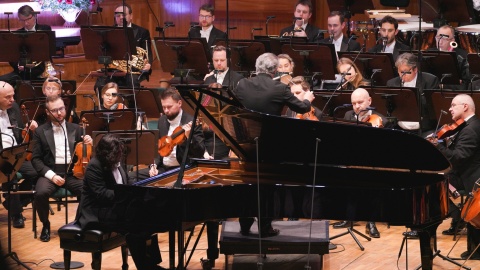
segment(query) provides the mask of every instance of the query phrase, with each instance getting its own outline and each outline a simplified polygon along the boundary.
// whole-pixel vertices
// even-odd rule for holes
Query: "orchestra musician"
[[[214,19],[215,21],[214,6],[211,4],[203,4],[199,9],[199,21],[200,27],[191,27],[188,33],[188,37],[193,38],[201,38],[199,37],[206,38],[209,50],[214,46],[217,39],[226,39],[226,33],[220,30],[213,25]]]
[[[287,54],[280,54],[276,57],[278,58],[278,63],[277,72],[274,77],[276,79],[278,78],[281,82],[287,85],[290,85],[290,82],[292,78],[295,65],[295,64],[292,58]]]
[[[234,91],[237,99],[248,109],[264,113],[275,115],[281,115],[284,106],[288,106],[292,110],[299,113],[305,113],[311,111],[311,103],[314,99],[313,93],[309,92],[305,92],[303,100],[300,100],[292,94],[288,86],[272,79],[276,72],[278,67],[278,60],[277,56],[271,53],[264,53],[257,58],[255,66],[257,76],[247,79],[242,79]],[[271,223],[273,219],[261,217],[263,221],[261,222],[262,228],[258,228],[262,237],[274,236],[279,234],[279,229],[273,229]],[[239,218],[242,236],[250,234],[250,228],[254,222],[253,218]]]
[[[369,49],[369,52],[378,53],[382,52],[389,53],[393,53],[393,59],[396,60],[399,55],[401,50],[410,50],[410,47],[400,42],[396,42],[396,36],[398,33],[398,21],[390,15],[386,15],[379,23],[380,29],[379,33],[381,38],[378,44],[373,47]]]
[[[82,136],[82,128],[78,125],[65,121],[66,109],[64,102],[60,96],[48,96],[46,99],[46,112],[49,116],[50,121],[38,127],[33,134],[33,145],[32,164],[39,176],[35,189],[36,193],[34,198],[39,218],[43,225],[40,237],[40,241],[49,242],[50,238],[49,206],[48,201],[51,194],[61,187],[66,188],[79,198],[81,197],[82,181],[71,174],[71,170],[72,166],[68,166],[72,161],[76,142],[82,141],[87,144],[92,144],[92,138],[88,135]],[[65,146],[66,140],[68,142]]]
[[[347,111],[345,114],[344,119],[354,121],[366,122],[374,115],[381,118],[380,124],[382,125],[378,126],[378,122],[371,124],[375,127],[382,127],[387,124],[387,119],[382,115],[374,110],[369,109],[371,104],[372,100],[367,90],[363,88],[359,88],[352,92],[351,97],[351,101],[353,106],[353,110]],[[380,234],[376,226],[375,222],[367,222],[365,230],[367,234],[374,238],[380,238]],[[333,224],[333,229],[346,228],[352,226],[352,221],[341,221]]]
[[[114,199],[114,186],[127,184],[127,175],[123,168],[120,164],[123,159],[124,151],[124,146],[122,141],[114,134],[105,134],[99,141],[95,147],[95,155],[88,164],[83,182],[82,197],[76,217],[75,222],[84,230],[92,230],[99,229],[103,231],[113,231],[109,224],[115,221],[116,215],[113,211]],[[146,232],[141,234],[135,233],[126,233],[127,246],[138,269],[164,269],[157,265],[161,260],[161,255],[158,246],[158,238],[156,234]]]
[[[296,97],[300,100],[304,100],[304,97],[307,92],[310,92],[311,88],[309,83],[305,80],[303,76],[297,76],[290,80],[291,84],[290,89],[291,91],[294,95]],[[312,108],[310,112],[308,113],[313,113],[313,117],[317,119],[317,120],[321,118],[322,112],[321,110],[316,107],[312,105],[311,108]],[[305,114],[299,114],[293,111],[289,108],[287,108],[286,115],[288,117],[297,118],[302,116]],[[301,118],[304,119],[308,119],[312,120],[314,119],[308,118]]]
[[[320,42],[325,43],[330,43],[335,45],[335,51],[345,52],[356,51],[360,51],[361,47],[359,43],[351,38],[344,36],[343,32],[346,26],[345,17],[344,13],[339,11],[331,11],[327,19],[329,38],[322,39]]]
[[[117,103],[119,95],[118,96],[119,90],[118,86],[115,82],[111,82],[109,83],[108,83],[103,87],[101,91],[102,95],[102,102],[101,109],[106,110],[127,109],[127,106],[122,103]]]
[[[364,79],[362,74],[354,62],[349,58],[340,58],[337,62],[337,69],[340,74],[344,74],[344,78],[342,82],[342,89],[347,90],[354,90],[360,87],[365,86],[369,86],[370,84],[369,80]]]
[[[24,126],[21,116],[19,105],[14,101],[14,89],[8,82],[0,81],[0,137],[0,150],[6,149],[10,147],[15,146],[23,142],[22,130]],[[31,202],[32,195],[26,195],[10,194],[9,196],[5,196],[4,207],[9,210],[9,213],[12,219],[12,224],[14,228],[24,228],[25,226],[23,214],[23,207],[27,205]],[[18,188],[20,190],[31,190],[38,176],[30,161],[24,160],[19,170],[24,180],[20,184]],[[12,183],[18,183],[18,179],[16,178],[16,174],[13,174]],[[30,124],[30,130],[33,130],[36,126]]]
[[[454,123],[462,119],[465,123],[454,136],[454,139],[450,138],[451,144],[445,140],[441,141],[436,139],[431,140],[434,145],[441,151],[450,162],[452,166],[451,171],[447,173],[450,184],[459,190],[472,191],[476,182],[480,177],[480,120],[475,114],[475,105],[473,100],[469,95],[463,94],[458,94],[452,101],[449,110],[452,116]],[[475,228],[471,224],[467,224],[467,250],[461,254],[461,259],[466,259],[477,247],[480,242],[480,230]],[[460,215],[458,207],[451,200],[449,206],[451,213],[452,219],[460,220]],[[480,250],[477,250],[470,259],[480,260]],[[457,224],[452,224],[452,232]]]
[[[10,62],[9,64],[14,70],[10,73],[0,76],[0,81],[6,81],[11,85],[15,85],[17,80],[32,80],[40,78],[45,69],[45,62],[41,62],[31,68],[27,68],[19,63],[17,62]],[[18,10],[18,18],[23,27],[17,31],[42,31],[40,30],[49,31],[53,30],[49,25],[45,25],[37,24],[37,17],[33,8],[27,5],[23,5]]]
[[[65,94],[62,88],[62,83],[58,78],[54,77],[49,77],[47,78],[46,78],[42,86],[42,93],[46,96],[44,97],[55,96],[62,96]],[[75,107],[72,107],[68,121],[73,123],[77,123],[77,125],[80,121],[80,120],[74,108]],[[37,120],[38,124],[39,125],[43,124],[48,121],[48,117],[47,114],[40,114],[38,117],[35,113],[36,117],[34,118]],[[36,120],[32,120],[32,122],[34,121]]]
[[[294,16],[294,20],[293,24],[285,28],[280,31],[280,37],[287,36],[302,37],[306,37],[309,42],[316,42],[320,38],[321,32],[319,28],[308,22],[312,15],[313,10],[313,6],[310,0],[298,0],[295,5]]]

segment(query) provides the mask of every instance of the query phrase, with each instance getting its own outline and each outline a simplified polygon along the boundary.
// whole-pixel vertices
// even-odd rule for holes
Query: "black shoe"
[[[465,260],[470,256],[470,252],[468,251],[466,251],[462,253],[461,256],[462,259]],[[480,260],[480,255],[476,253],[469,258],[469,260]]]
[[[43,242],[49,242],[50,240],[50,224],[46,225],[43,225],[40,237],[40,240]]]
[[[200,260],[201,262],[202,270],[210,270],[215,267],[215,259],[205,259],[201,258]]]
[[[412,231],[404,232],[403,235],[410,239],[417,239],[419,238],[418,233],[416,230],[410,230]]]
[[[455,226],[451,226],[449,229],[442,231],[442,234],[445,235],[454,235],[455,233],[455,228],[456,230]],[[456,233],[457,234],[459,234],[463,229],[464,228],[458,227]]]
[[[380,238],[380,234],[374,222],[367,222],[365,230],[366,230],[366,234],[371,236],[373,238]]]
[[[280,231],[281,230],[270,228],[269,230],[262,232],[261,233],[261,237],[263,238],[267,237],[271,237],[279,235]]]
[[[25,221],[25,219],[22,214],[17,215],[13,216],[12,217],[12,226],[15,228],[24,228],[25,226],[24,219]]]
[[[343,221],[335,223],[333,225],[334,230],[335,229],[348,228],[352,226],[352,222],[350,221]]]

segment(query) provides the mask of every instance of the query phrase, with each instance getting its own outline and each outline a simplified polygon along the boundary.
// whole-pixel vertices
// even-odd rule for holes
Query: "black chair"
[[[64,251],[64,260],[65,270],[70,270],[71,255],[71,251],[92,253],[92,260],[91,267],[95,270],[100,270],[101,268],[102,253],[111,250],[120,246],[121,247],[122,261],[122,270],[128,270],[128,251],[124,235],[113,232],[105,232],[98,230],[87,230],[83,231],[79,226],[73,223],[70,223],[63,226],[57,231],[60,238],[60,246]]]

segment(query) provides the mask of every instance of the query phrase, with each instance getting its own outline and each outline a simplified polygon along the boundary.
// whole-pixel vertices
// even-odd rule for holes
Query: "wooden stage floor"
[[[338,245],[337,249],[331,251],[331,253],[324,256],[324,269],[328,270],[381,269],[406,269],[406,263],[405,248],[398,260],[400,246],[402,242],[402,234],[406,227],[389,227],[383,223],[378,223],[377,226],[381,234],[381,238],[370,241],[359,238],[366,251],[360,251],[353,238],[348,235],[335,239],[333,243]],[[65,208],[58,212],[54,206],[55,214],[50,217],[52,233],[50,242],[45,243],[33,238],[32,225],[32,215],[31,204],[23,211],[26,218],[26,227],[22,229],[12,228],[12,251],[16,252],[21,260],[33,269],[50,269],[50,264],[54,262],[63,261],[63,253],[59,246],[58,228],[65,223]],[[449,227],[450,219],[446,219],[439,227],[437,232],[438,240],[438,247],[443,255],[447,255],[450,249],[454,247],[449,256],[458,258],[462,252],[466,250],[466,236],[463,234],[456,246],[451,236],[445,236],[440,233]],[[115,249],[103,254],[102,269],[108,270],[121,269],[121,262],[120,249]],[[196,270],[201,270],[200,258],[206,258],[206,236],[204,233],[187,269]],[[420,257],[418,240],[408,240],[408,269],[414,269],[420,262]],[[2,247],[5,253],[7,248],[7,211],[0,205],[0,239]],[[163,261],[160,265],[168,268],[168,242],[167,233],[159,234],[159,243],[162,253]],[[72,252],[72,260],[82,262],[86,265],[81,269],[90,269],[91,256],[87,253]],[[458,267],[440,258],[434,258],[434,269],[459,269]],[[69,221],[73,220],[77,204],[69,204]],[[225,259],[221,254],[214,269],[224,269]],[[474,269],[480,269],[480,261],[469,261],[465,264]],[[13,269],[24,269],[8,258],[9,265]],[[364,233],[365,222],[359,222],[355,228]],[[344,231],[335,229],[330,226],[330,237]],[[133,260],[129,257],[130,269],[136,269]],[[37,231],[40,233],[41,227],[41,222]],[[196,226],[197,234],[200,226]]]

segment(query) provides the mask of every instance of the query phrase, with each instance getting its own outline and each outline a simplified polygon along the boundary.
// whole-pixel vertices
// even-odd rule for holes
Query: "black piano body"
[[[257,189],[260,194],[261,215],[275,218],[286,217],[310,218],[311,206],[314,219],[330,219],[387,222],[392,225],[400,225],[419,230],[423,269],[432,269],[433,241],[437,227],[448,214],[447,182],[442,174],[451,167],[447,159],[429,142],[414,134],[392,129],[379,129],[333,119],[317,122],[268,115],[246,110],[233,100],[226,98],[222,94],[200,87],[178,86],[188,110],[198,109],[202,117],[222,140],[235,152],[239,160],[216,162],[198,160],[189,165],[185,171],[181,188],[173,187],[178,180],[178,169],[137,183],[133,186],[119,186],[115,192],[116,208],[119,218],[118,226],[127,231],[143,230],[162,231],[182,230],[185,224],[225,218],[258,216]],[[206,94],[211,95],[220,106],[201,106],[199,100]],[[286,214],[285,193],[290,193],[293,203]]]

